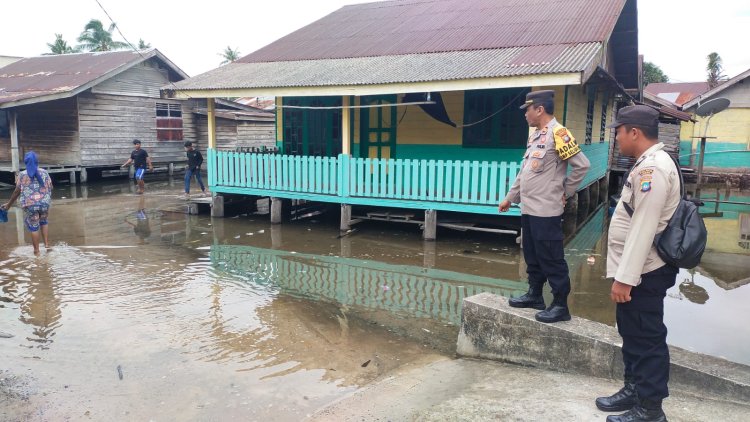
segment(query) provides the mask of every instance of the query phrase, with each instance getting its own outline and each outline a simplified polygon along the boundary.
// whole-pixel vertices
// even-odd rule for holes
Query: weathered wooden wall
[[[80,147],[78,143],[78,124],[76,116],[76,98],[69,98],[31,105],[16,108],[19,137],[19,153],[21,160],[26,152],[33,151],[37,153],[40,163],[47,165],[77,165],[80,160]],[[10,139],[3,139],[0,151],[0,161],[11,161]]]

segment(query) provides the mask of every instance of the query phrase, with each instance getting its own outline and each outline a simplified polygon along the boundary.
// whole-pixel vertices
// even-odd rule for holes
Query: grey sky
[[[246,1],[214,0],[202,3],[190,3],[166,0],[159,1],[133,0],[127,1],[99,0],[116,22],[127,39],[134,44],[141,38],[157,48],[191,76],[216,68],[222,60],[219,55],[228,45],[245,55],[348,4],[367,2],[354,0],[302,0]],[[713,50],[723,57],[726,76],[734,76],[750,68],[750,49],[746,46],[750,36],[750,2],[746,0],[639,0],[639,47],[646,60],[659,65],[674,82],[705,80],[705,57]],[[107,27],[110,21],[94,0],[15,0],[2,5],[3,22],[0,26],[0,55],[19,56],[33,56],[48,52],[47,43],[53,43],[55,33],[60,33],[69,44],[74,45],[85,24],[92,18],[100,19]]]

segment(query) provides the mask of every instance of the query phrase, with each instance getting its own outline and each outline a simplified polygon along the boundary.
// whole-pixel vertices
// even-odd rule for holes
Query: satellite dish
[[[716,114],[726,109],[730,104],[730,100],[725,98],[715,98],[702,103],[697,107],[696,112],[699,116],[704,117],[708,117],[714,114]]]

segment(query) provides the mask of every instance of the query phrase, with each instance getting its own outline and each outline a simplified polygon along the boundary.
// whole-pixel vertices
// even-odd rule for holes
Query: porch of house
[[[208,180],[211,191],[217,194],[234,194],[335,203],[347,206],[371,206],[419,210],[428,212],[443,211],[490,215],[498,215],[497,205],[505,196],[520,169],[520,162],[492,161],[359,158],[344,154],[332,157],[244,153],[212,149],[207,152]],[[579,189],[589,199],[588,189],[595,185],[598,193],[598,182],[606,176],[609,142],[581,145],[593,165]],[[519,217],[522,211],[515,205],[503,216]]]

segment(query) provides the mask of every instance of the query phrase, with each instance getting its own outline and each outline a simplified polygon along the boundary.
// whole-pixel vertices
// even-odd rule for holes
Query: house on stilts
[[[167,98],[208,98],[209,129],[214,115],[215,98],[275,96],[278,155],[235,152],[216,147],[215,134],[209,131],[208,167],[216,214],[221,212],[222,196],[233,194],[271,197],[271,221],[279,223],[284,200],[314,201],[341,204],[341,228],[347,230],[357,215],[393,218],[391,212],[360,212],[356,209],[397,209],[416,214],[427,239],[435,239],[435,226],[454,213],[472,214],[472,219],[513,225],[521,211],[516,207],[501,220],[496,207],[516,177],[525,150],[529,129],[519,107],[530,90],[555,89],[555,115],[575,135],[593,165],[579,191],[579,207],[598,202],[605,195],[613,131],[605,129],[619,103],[630,100],[626,90],[639,89],[636,0],[591,0],[524,2],[512,1],[446,0],[375,2],[344,7],[232,63],[163,88]]]

